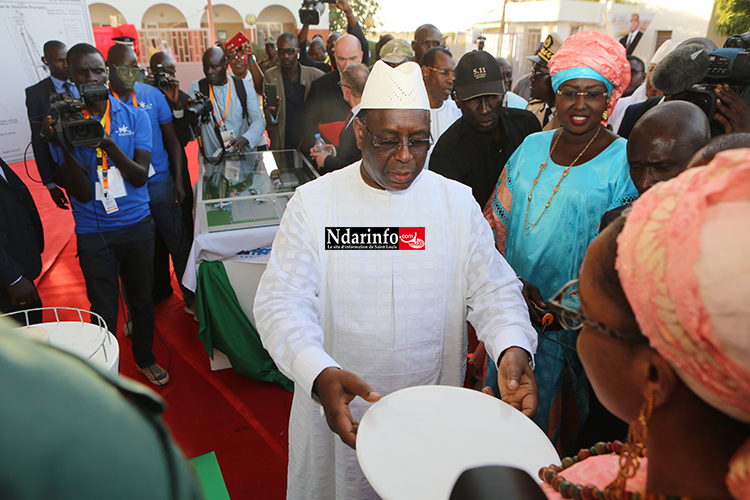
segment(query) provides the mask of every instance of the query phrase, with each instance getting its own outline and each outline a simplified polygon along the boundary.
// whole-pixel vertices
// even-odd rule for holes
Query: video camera
[[[88,85],[83,88],[80,99],[74,98],[68,94],[54,95],[51,102],[49,111],[53,118],[53,129],[56,135],[62,135],[73,146],[97,145],[104,139],[104,130],[99,120],[85,117],[83,112],[86,108],[86,103],[100,102],[108,100],[108,88],[104,85]]]
[[[302,0],[302,6],[299,11],[299,16],[301,24],[314,25],[318,25],[320,22],[320,17],[325,9],[323,3],[335,4],[337,0]]]
[[[162,64],[158,64],[153,74],[153,85],[166,92],[171,88],[171,82]]]
[[[735,92],[747,100],[744,94],[750,85],[750,32],[734,35],[726,40],[723,48],[709,52],[709,61],[707,73],[700,82],[684,92],[674,95],[673,98],[691,102],[699,106],[712,121],[717,111],[717,98],[714,90],[718,84],[727,84]]]

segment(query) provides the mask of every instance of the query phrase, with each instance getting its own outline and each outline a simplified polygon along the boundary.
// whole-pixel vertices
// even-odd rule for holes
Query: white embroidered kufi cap
[[[407,62],[393,68],[381,61],[377,61],[371,71],[364,88],[360,105],[361,109],[407,109],[430,110],[429,101],[419,65],[414,62]]]
[[[666,40],[657,50],[651,59],[650,63],[655,65],[660,63],[676,46],[671,40]]]

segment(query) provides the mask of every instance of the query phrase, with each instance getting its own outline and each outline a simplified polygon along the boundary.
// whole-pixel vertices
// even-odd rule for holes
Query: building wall
[[[102,2],[92,4],[88,7],[92,15],[92,23],[109,26],[108,7],[119,11],[125,23],[133,24],[140,29],[145,22],[153,22],[154,14],[148,11],[153,7],[159,5],[166,5],[163,10],[165,19],[170,14],[174,14],[173,9],[181,13],[185,19],[188,29],[201,29],[201,21],[205,13],[205,0],[186,0],[167,2],[161,2],[150,0],[113,0],[107,3]],[[252,31],[253,27],[246,22],[246,17],[253,14],[260,20],[262,11],[266,19],[284,23],[290,31],[295,31],[302,25],[299,21],[298,12],[301,2],[297,0],[277,0],[271,5],[264,1],[252,0],[222,0],[220,4],[214,4],[215,9],[229,8],[236,13],[237,18],[226,24],[232,25],[230,29],[236,29],[231,36],[240,29]],[[320,26],[327,30],[329,21],[328,16],[328,10],[321,17]],[[216,23],[221,23],[221,15]]]
[[[507,2],[505,15],[506,33],[528,34],[532,32],[540,32],[542,41],[550,32],[557,32],[563,39],[580,30],[590,30],[608,33],[608,27],[605,21],[605,4],[578,0],[538,0],[540,1]],[[610,12],[628,14],[638,12],[651,12],[655,14],[653,19],[646,29],[634,54],[648,63],[656,49],[657,31],[672,31],[672,41],[678,43],[692,37],[714,36],[713,30],[708,27],[713,9],[713,2],[688,2],[684,0],[644,0],[637,5],[613,3]],[[502,9],[495,9],[481,22],[473,26],[491,32],[501,29]]]

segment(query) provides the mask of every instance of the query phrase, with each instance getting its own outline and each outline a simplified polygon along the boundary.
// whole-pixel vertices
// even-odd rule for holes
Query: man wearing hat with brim
[[[453,97],[463,116],[450,126],[442,135],[433,149],[430,159],[430,170],[471,187],[476,202],[483,208],[490,198],[502,170],[511,155],[528,135],[541,130],[539,123],[532,113],[525,110],[504,107],[504,77],[496,58],[484,51],[471,51],[462,57],[455,69]]]
[[[410,43],[402,39],[394,39],[389,41],[380,49],[379,60],[381,60],[390,66],[395,67],[407,61],[413,61],[415,54]]]
[[[280,63],[278,56],[276,45],[277,39],[272,36],[268,36],[265,41],[265,45],[266,58],[259,64],[260,70],[264,73],[271,68],[278,66]]]
[[[482,35],[480,35],[477,39],[477,50],[484,50],[486,39],[487,38]]]
[[[556,115],[555,110],[556,95],[552,88],[551,79],[548,65],[549,61],[562,46],[564,40],[556,33],[550,33],[544,41],[542,47],[536,55],[526,58],[533,63],[532,72],[530,78],[531,85],[530,90],[531,101],[526,109],[534,113],[544,130],[550,130],[562,127]]]
[[[378,60],[368,79],[354,126],[362,160],[298,188],[281,221],[268,264],[258,288],[253,311],[263,343],[281,370],[296,383],[290,419],[287,499],[349,499],[378,498],[360,470],[354,449],[358,422],[368,407],[385,395],[406,387],[437,384],[461,386],[465,375],[468,319],[500,365],[499,381],[506,401],[531,416],[536,409],[536,387],[531,368],[537,340],[515,275],[495,248],[490,229],[467,188],[422,168],[430,145],[429,102],[418,65],[411,61],[394,68]]]

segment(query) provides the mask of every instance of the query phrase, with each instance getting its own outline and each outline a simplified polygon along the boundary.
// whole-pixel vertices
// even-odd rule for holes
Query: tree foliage
[[[375,28],[384,24],[378,21],[378,14],[380,7],[377,0],[349,0],[350,6],[360,25],[365,33],[374,33]],[[333,4],[329,4],[329,11],[330,31],[336,31],[342,33],[346,33],[347,29],[347,22],[346,17],[340,9],[336,8]],[[368,26],[366,22],[368,19],[372,19],[374,25]]]
[[[750,0],[717,0],[716,7],[717,20],[716,31],[723,36],[728,36],[745,33],[750,30]]]

